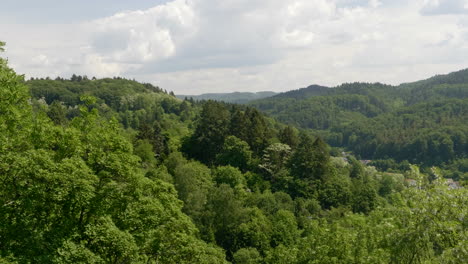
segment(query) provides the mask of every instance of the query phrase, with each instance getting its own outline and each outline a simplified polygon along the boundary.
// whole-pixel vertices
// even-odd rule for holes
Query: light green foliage
[[[318,194],[318,199],[320,203],[322,208],[329,209],[333,207],[346,206],[350,203],[351,195],[350,185],[348,179],[342,176],[337,176],[332,178],[331,178],[325,182],[319,187],[317,192]]]
[[[246,182],[244,177],[240,171],[236,168],[229,166],[224,166],[222,167],[217,167],[213,172],[213,176],[214,180],[218,185],[223,184],[227,184],[234,188],[237,186],[242,187],[246,185]]]
[[[360,213],[368,213],[374,209],[377,205],[377,184],[374,178],[375,175],[365,170],[364,166],[358,161],[352,157],[350,157],[350,176],[352,184],[351,188],[352,194],[351,205],[353,212]]]
[[[183,157],[182,153],[178,152],[172,152],[167,158],[165,161],[165,164],[169,173],[173,175],[175,174],[175,169],[179,166],[181,166],[186,164],[189,162]]]
[[[380,176],[380,180],[379,185],[378,192],[380,196],[385,197],[391,194],[391,193],[400,192],[404,187],[403,182],[404,184],[404,176],[401,174],[396,174],[384,173],[384,174]]]
[[[103,258],[106,263],[117,263],[134,261],[137,262],[137,255],[138,247],[132,235],[128,232],[121,230],[117,227],[115,225],[110,217],[103,217],[98,219],[93,223],[88,224],[85,228],[84,234],[88,241],[88,248],[95,252]]]
[[[31,108],[27,102],[29,96],[27,87],[23,83],[23,77],[17,75],[13,70],[8,67],[4,61],[0,58],[0,128],[3,132],[2,142],[6,142],[11,143],[5,139],[9,136],[16,133],[19,131],[27,129],[26,125],[29,124],[26,119],[29,117],[27,115]],[[23,141],[19,138],[15,138],[18,144]],[[15,144],[12,141],[11,144]]]
[[[236,242],[237,248],[252,247],[256,248],[262,253],[266,252],[270,247],[270,241],[272,233],[272,227],[270,221],[259,208],[252,208],[245,211],[245,215],[246,221],[239,225],[236,231],[237,233],[237,238]]]
[[[11,259],[24,263],[224,263],[223,251],[196,238],[197,229],[181,211],[183,204],[177,197],[172,185],[156,179],[145,178],[140,167],[140,159],[132,153],[134,148],[124,137],[116,119],[105,120],[100,117],[94,107],[96,102],[93,97],[82,97],[83,102],[80,108],[80,116],[75,118],[66,126],[55,126],[43,112],[33,113],[28,103],[28,92],[19,76],[2,64],[0,71],[0,125],[0,254],[2,261]]]
[[[388,111],[409,102],[396,96],[382,101],[379,85],[360,86],[353,84],[337,89],[336,97],[313,99],[316,108],[325,112],[303,117],[301,122],[313,119],[310,126],[330,128],[331,135],[318,130],[309,133],[351,146],[359,154],[386,155],[391,152],[401,155],[371,162],[377,167],[366,166],[346,153],[349,164],[340,157],[330,157],[329,147],[320,139],[303,132],[298,144],[295,130],[265,117],[254,108],[213,102],[180,101],[153,86],[119,78],[97,80],[75,75],[69,80],[32,80],[27,82],[35,99],[29,100],[29,92],[22,78],[0,60],[0,263],[227,263],[356,263],[467,263],[466,189],[452,182],[450,189],[441,175],[464,181],[465,163],[463,158],[439,168],[416,167],[403,159],[437,163],[459,156],[466,144],[463,128],[432,133],[411,143],[394,144],[396,136],[411,140],[425,121],[432,123],[432,117],[419,120],[413,114],[431,105],[438,123],[453,125],[464,112],[463,104],[434,102],[397,111],[395,120]],[[436,90],[439,95],[464,97],[463,86],[441,84]],[[388,117],[395,130],[380,129],[380,118]],[[298,97],[285,107],[309,108]],[[330,92],[328,88],[314,87],[313,96],[323,96]],[[417,184],[404,186],[404,177],[416,180]],[[346,89],[365,94],[348,96]],[[420,88],[416,88],[418,94],[433,96]],[[435,153],[433,160],[424,155],[429,151]],[[380,131],[385,131],[381,136],[366,137]],[[333,155],[342,156],[336,147]]]
[[[208,199],[203,217],[203,226],[200,228],[205,239],[211,241],[216,241],[217,244],[222,246],[229,254],[238,249],[236,245],[236,230],[243,220],[245,214],[245,210],[242,204],[241,196],[232,188],[228,185],[222,184],[214,188],[213,188],[209,194]]]
[[[149,169],[145,174],[145,177],[150,178],[148,179],[154,180],[158,179],[163,181],[169,183],[173,184],[173,179],[172,175],[168,172],[167,168],[163,165],[153,169]]]
[[[235,264],[258,264],[262,263],[262,258],[259,253],[255,248],[241,248],[235,253],[233,257],[234,261]]]
[[[134,154],[140,157],[142,162],[143,163],[145,167],[149,167],[154,164],[156,164],[155,154],[153,151],[153,147],[149,141],[147,140],[139,140],[135,143],[135,147]]]
[[[299,259],[307,259],[315,263],[437,263],[445,257],[442,263],[449,263],[466,262],[466,250],[460,250],[466,238],[466,229],[463,218],[466,213],[466,190],[462,189],[454,190],[449,190],[444,182],[435,182],[424,189],[408,188],[403,193],[406,204],[402,206],[375,209],[368,216],[348,214],[332,221],[312,221],[307,224],[305,229],[306,239],[300,244]]]
[[[272,243],[275,245],[283,245],[287,247],[295,245],[300,236],[300,232],[297,225],[296,219],[293,213],[289,211],[284,210],[280,210],[273,216],[272,225]]]
[[[248,144],[244,141],[234,136],[228,136],[225,140],[221,153],[219,153],[216,159],[218,164],[223,165],[230,165],[238,168],[242,170],[242,171],[246,171],[249,167],[252,161],[252,152]]]
[[[249,171],[243,175],[245,176],[250,192],[251,191],[263,191],[267,190],[271,188],[271,185],[269,181],[265,180],[263,176],[262,175],[258,173],[254,173],[250,171]]]
[[[348,164],[348,162],[342,157],[330,157],[330,161],[334,167],[339,168],[343,168],[347,166]]]
[[[289,247],[282,245],[280,245],[275,248],[270,250],[267,254],[265,261],[267,263],[298,263],[297,261],[297,257],[298,249],[295,247]]]
[[[157,229],[147,234],[151,238],[145,245],[144,249],[150,257],[150,263],[207,263],[225,263],[224,257],[224,252],[215,246],[206,243],[195,237],[196,230],[191,222],[188,218],[184,217],[180,219],[168,219]]]
[[[184,212],[193,218],[198,219],[207,201],[207,196],[213,184],[211,172],[206,166],[198,162],[189,162],[189,163],[176,167],[174,171],[174,182],[178,193],[178,197],[184,202]]]
[[[277,192],[273,193],[269,190],[259,193],[261,192],[256,192],[249,196],[246,200],[246,204],[252,207],[256,207],[260,209],[264,212],[268,214],[273,215],[279,210],[284,209],[282,210],[294,211],[294,202],[288,194],[281,192]]]
[[[85,246],[81,244],[76,244],[71,241],[65,241],[61,247],[57,251],[57,255],[53,258],[52,263],[74,263],[87,264],[85,263],[95,264],[106,263],[101,257],[95,254]]]
[[[0,264],[16,264],[18,263],[14,258],[10,256],[11,257],[0,257]]]
[[[351,202],[353,211],[363,213],[368,213],[374,209],[377,205],[377,193],[374,187],[371,182],[366,180],[360,181],[354,180],[352,190],[353,194]]]
[[[407,203],[409,210],[405,208],[397,208],[393,213],[398,218],[397,226],[392,235],[392,259],[401,263],[409,263],[413,262],[420,263],[432,258],[441,254],[452,255],[448,252],[455,252],[461,242],[467,240],[466,224],[464,219],[467,213],[467,193],[466,189],[461,189],[449,190],[443,179],[438,178],[433,184],[428,185],[423,189],[413,188],[409,188],[403,193]],[[460,252],[451,257],[460,257]]]

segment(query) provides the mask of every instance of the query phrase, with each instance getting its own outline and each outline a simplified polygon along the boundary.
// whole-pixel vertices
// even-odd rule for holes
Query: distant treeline
[[[322,136],[332,146],[344,148],[365,159],[393,159],[399,162],[406,161],[426,166],[448,164],[460,159],[466,159],[468,154],[468,69],[447,75],[439,76],[423,81],[393,86],[376,83],[358,83],[344,84],[334,88],[314,86],[277,95],[273,97],[255,101],[250,104],[282,122],[313,130],[315,134]]]

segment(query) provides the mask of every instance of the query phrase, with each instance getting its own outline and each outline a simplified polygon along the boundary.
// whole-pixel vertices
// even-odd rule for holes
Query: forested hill
[[[101,99],[108,105],[112,107],[117,106],[123,98],[137,94],[148,94],[155,93],[162,94],[167,92],[158,87],[148,83],[140,83],[133,80],[124,79],[119,77],[99,79],[94,78],[90,79],[86,76],[74,75],[69,79],[65,79],[59,77],[54,80],[47,78],[32,78],[25,83],[31,87],[31,95],[35,98],[43,98],[49,104],[55,101],[59,101],[69,105],[76,105],[80,103],[80,96],[85,94],[97,97]]]
[[[383,172],[364,165],[350,154],[343,156],[319,138],[266,117],[256,108],[210,101],[180,100],[156,87],[120,78],[104,79],[90,79],[76,75],[69,79],[35,79],[26,82],[0,58],[0,263],[266,263],[467,263],[466,240],[467,189],[459,186],[465,182],[445,181],[453,172],[435,167],[422,171],[415,165],[406,164],[397,171]]]
[[[441,84],[464,84],[468,83],[468,69],[464,69],[462,70],[443,75],[437,75],[425,80],[423,80],[411,83],[405,83],[400,86],[427,86]]]
[[[377,83],[348,83],[332,88],[310,87],[277,95],[273,97],[255,101],[250,104],[282,122],[309,129],[325,138],[329,144],[349,150],[365,159],[379,159],[403,161],[427,165],[439,165],[466,160],[468,153],[468,69],[444,75],[436,76],[426,80],[394,86]]]
[[[424,80],[408,83],[404,83],[397,86],[387,85],[379,83],[347,83],[334,87],[329,87],[317,85],[311,85],[305,88],[289,91],[277,94],[270,99],[288,98],[305,99],[312,96],[318,96],[344,94],[352,94],[371,95],[385,97],[394,99],[394,97],[401,98],[409,104],[429,99],[429,97],[441,95],[445,97],[467,97],[467,91],[463,89],[468,83],[468,69],[458,71],[443,75],[438,75]],[[454,85],[449,87],[443,85]]]
[[[322,86],[318,85],[311,85],[306,88],[299,89],[286,92],[277,94],[273,97],[278,98],[296,98],[298,99],[313,96],[324,95],[328,94],[329,90],[329,87]]]
[[[243,104],[255,100],[270,97],[275,95],[275,92],[267,91],[261,92],[254,92],[256,93],[248,92],[244,92],[222,93],[209,93],[198,95],[177,95],[178,98],[183,99],[187,98],[191,98],[198,101],[203,100],[212,100],[221,101],[229,103],[234,103]]]

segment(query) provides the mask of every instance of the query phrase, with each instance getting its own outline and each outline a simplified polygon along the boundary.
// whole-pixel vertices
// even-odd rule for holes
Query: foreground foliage
[[[67,127],[54,125],[49,118],[40,112],[33,113],[29,102],[28,88],[23,84],[22,77],[17,75],[2,62],[0,70],[0,216],[0,254],[4,259],[24,263],[183,263],[224,263],[223,250],[204,242],[197,237],[198,231],[189,218],[181,212],[182,205],[172,184],[144,177],[139,165],[140,159],[132,153],[132,144],[122,136],[116,120],[107,121],[98,116],[96,109],[87,109],[94,103],[92,98],[83,97],[84,104],[80,106],[80,115],[72,120]]]
[[[267,118],[254,108],[211,102],[181,101],[161,91],[124,79],[85,80],[76,76],[70,80],[37,80],[25,82],[0,60],[0,263],[304,263],[464,263],[468,261],[467,242],[467,192],[465,188],[451,188],[442,176],[450,176],[450,169],[441,170],[435,167],[422,173],[417,166],[409,164],[398,173],[379,172],[374,167],[366,166],[352,156],[331,156],[329,146],[319,138]],[[110,83],[114,88],[97,92],[101,87]],[[50,101],[47,96],[55,93],[59,96]]]

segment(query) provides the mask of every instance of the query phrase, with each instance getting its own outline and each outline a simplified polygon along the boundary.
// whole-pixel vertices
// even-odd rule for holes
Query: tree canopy
[[[463,91],[454,87],[436,92],[445,97],[426,102],[411,97],[401,102],[396,88],[379,85],[345,85],[315,107],[327,110],[323,115],[307,117],[328,131],[310,131],[283,124],[265,115],[254,107],[207,101],[180,100],[154,86],[120,78],[99,79],[76,75],[69,79],[37,79],[26,81],[0,58],[0,263],[341,263],[466,263],[468,234],[466,225],[467,203],[466,177],[467,166],[464,126],[465,100],[444,98]],[[325,141],[345,139],[356,152],[330,147]],[[445,78],[433,78],[428,83],[456,85],[466,78],[457,74],[449,84]],[[361,160],[372,146],[383,155],[381,160]],[[430,84],[414,83],[405,93],[434,95],[420,90]],[[326,96],[330,88],[312,87],[314,97]],[[374,135],[378,131],[388,133],[388,142]],[[299,99],[281,95],[280,99],[297,103]],[[354,122],[363,122],[361,126],[346,130]],[[434,129],[431,124],[440,124],[442,130]],[[408,150],[406,140],[415,143]],[[389,96],[384,100],[379,96],[388,92]],[[350,96],[340,89],[357,93]],[[381,126],[385,119],[390,125]]]

